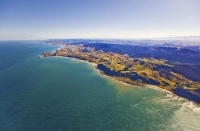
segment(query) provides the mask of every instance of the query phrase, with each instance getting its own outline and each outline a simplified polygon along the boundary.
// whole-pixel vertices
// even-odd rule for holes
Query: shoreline
[[[152,85],[144,85],[149,88],[150,88],[164,92],[168,94],[172,94],[178,96],[172,92],[168,91],[169,90],[163,89],[162,88]]]
[[[148,84],[144,85],[146,84],[142,85],[136,85],[135,83],[135,85],[127,83],[123,81],[119,80],[118,79],[111,76],[109,76],[103,73],[102,72],[101,70],[97,68],[97,64],[92,62],[89,62],[85,60],[83,60],[76,58],[71,57],[57,56],[49,56],[52,57],[57,57],[64,58],[68,58],[79,61],[84,62],[88,64],[94,68],[92,69],[95,69],[100,75],[108,77],[119,82],[123,82],[121,83],[125,85],[136,86],[142,86],[156,90],[160,92],[166,93],[166,95],[169,94],[174,96],[180,98],[184,99],[186,102],[189,102],[197,106],[200,106],[200,104],[199,104],[195,102],[185,98],[177,95],[172,92],[169,91],[165,89],[163,89],[154,85],[146,85]]]
[[[179,98],[180,100],[180,98],[185,100],[185,101],[193,104],[197,106],[200,106],[200,104],[199,104],[195,102],[185,98],[177,95],[172,92],[169,91],[165,89],[163,89],[154,85],[144,85],[146,84],[142,85],[135,85],[127,83],[123,81],[119,80],[118,79],[111,76],[106,75],[101,73],[102,71],[96,68],[97,67],[92,65],[92,62],[89,62],[85,61],[94,67],[92,68],[96,69],[99,73],[99,74],[110,78],[119,82],[123,82],[121,83],[125,85],[136,86],[142,86],[140,87],[144,86],[144,87],[153,89],[158,91],[161,92],[165,93],[167,95],[173,95],[175,97]],[[80,60],[83,61],[85,60]],[[77,60],[79,60],[78,58]]]
[[[90,62],[76,58],[71,57],[57,56],[49,56],[52,57],[56,57],[65,58],[69,58],[75,60],[76,60],[87,63],[93,67],[94,70],[95,68],[96,72],[97,70],[99,74],[104,76],[109,77],[120,82],[121,82],[126,85],[140,86],[144,86],[148,88],[150,88],[164,92],[170,94],[172,94],[177,95],[175,94],[174,93],[169,91],[153,85],[144,85],[146,84],[142,85],[136,85],[135,83],[135,85],[127,83],[123,81],[117,79],[117,78],[107,75],[101,72],[104,72],[102,71],[101,70],[97,68],[97,64],[92,62]]]
[[[98,64],[91,62],[85,60],[72,57],[62,56],[55,56],[53,57],[58,57],[65,58],[63,57],[69,58],[80,61],[85,62],[92,66],[94,70],[95,68],[97,72],[102,75],[113,79],[123,83],[123,84],[128,85],[139,86],[143,86],[149,88],[153,88],[151,89],[157,90],[161,92],[163,92],[167,94],[170,94],[177,97],[182,98],[187,101],[199,106],[200,104],[193,101],[184,97],[178,95],[172,92],[165,89],[163,89],[157,86],[148,84],[144,84],[140,85],[127,83],[121,80],[119,80],[119,79],[105,74],[102,70],[98,69]],[[59,44],[57,45],[60,46],[59,48],[51,52],[52,53],[56,53],[57,51],[63,49],[61,48],[65,48],[65,45]],[[47,43],[50,45],[54,45],[56,44]],[[44,55],[40,58],[46,57],[45,55],[44,57]],[[41,53],[40,57],[42,55]],[[48,57],[50,56],[47,56],[47,58]],[[51,55],[50,57],[52,57]]]

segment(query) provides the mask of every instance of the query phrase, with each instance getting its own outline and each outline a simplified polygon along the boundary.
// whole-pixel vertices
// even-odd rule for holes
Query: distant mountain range
[[[78,43],[76,44],[83,43],[100,43],[117,44],[121,44],[136,45],[140,45],[147,46],[151,45],[158,46],[200,46],[200,36],[171,36],[167,37],[159,37],[143,39],[50,39],[46,41],[53,41],[71,43]]]

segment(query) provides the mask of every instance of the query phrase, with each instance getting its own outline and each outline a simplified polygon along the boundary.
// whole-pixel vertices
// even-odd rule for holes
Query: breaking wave
[[[178,96],[171,94],[167,94],[164,100],[173,104],[179,106],[179,109],[175,111],[173,116],[170,122],[171,126],[166,129],[168,131],[200,131],[200,105],[197,104],[193,102],[187,100]]]

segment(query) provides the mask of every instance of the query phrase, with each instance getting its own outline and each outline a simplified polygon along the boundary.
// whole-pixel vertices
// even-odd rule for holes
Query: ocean
[[[60,46],[50,45],[33,41],[1,41],[0,44],[0,131],[86,131],[200,131],[200,106],[172,94],[168,94],[151,86],[136,86],[130,85],[117,81],[110,77],[101,74],[90,63],[71,58],[57,57],[51,57],[38,59],[37,56],[45,51],[53,51],[61,47]]]

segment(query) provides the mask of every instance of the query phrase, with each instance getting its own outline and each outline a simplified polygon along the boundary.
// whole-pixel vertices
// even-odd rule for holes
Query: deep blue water
[[[200,130],[200,107],[181,98],[158,90],[147,87],[138,87],[124,84],[109,77],[100,75],[96,69],[91,65],[89,63],[70,58],[54,57],[39,59],[36,57],[44,51],[52,51],[57,49],[60,47],[39,43],[36,41],[7,41],[5,42],[0,42],[0,131],[54,131],[58,130],[71,131],[141,131],[149,131],[172,130],[176,131],[189,130],[197,131]]]

